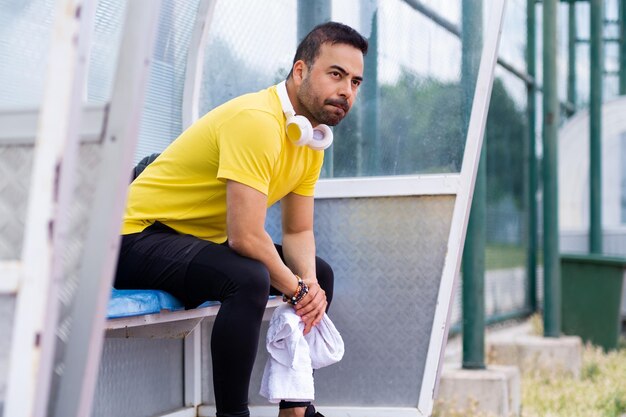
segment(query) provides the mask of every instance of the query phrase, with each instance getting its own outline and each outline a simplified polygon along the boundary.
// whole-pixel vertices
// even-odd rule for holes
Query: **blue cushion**
[[[158,290],[133,290],[135,289],[124,290],[112,289],[112,293],[108,303],[107,318],[116,318],[158,313],[162,310],[167,310],[174,311],[184,309],[184,305],[177,299],[167,292]]]
[[[184,305],[180,301],[170,294],[164,291],[158,290],[146,290],[130,289],[120,290],[113,288],[108,304],[107,313],[107,318],[112,319],[158,313],[163,310],[175,311],[184,309]],[[221,304],[217,301],[207,301],[197,307],[200,308]],[[275,296],[270,296],[269,299],[275,298]]]

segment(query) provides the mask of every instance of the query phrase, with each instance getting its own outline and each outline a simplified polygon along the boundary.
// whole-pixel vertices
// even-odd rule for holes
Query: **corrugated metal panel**
[[[146,92],[145,106],[141,123],[139,141],[135,155],[135,161],[155,152],[160,152],[182,132],[182,100],[186,70],[188,49],[199,0],[193,1],[169,1],[163,3],[158,29],[157,41]]]
[[[2,408],[5,398],[7,386],[6,381],[8,370],[9,361],[8,360],[11,345],[15,304],[15,297],[13,296],[4,295],[0,297],[0,334],[2,334],[2,338],[0,338],[0,415],[2,415]]]
[[[183,406],[183,343],[181,339],[105,339],[98,383],[94,400],[93,417],[148,417]]]
[[[23,241],[24,225],[28,200],[28,191],[33,160],[32,147],[14,146],[1,146],[0,151],[0,260],[12,260],[19,259],[21,252]]]
[[[416,407],[446,248],[454,201],[452,196],[432,197],[404,197],[320,200],[315,203],[317,253],[331,264],[335,272],[335,298],[329,315],[343,336],[346,346],[345,358],[338,364],[316,372],[316,403],[322,405]],[[266,358],[265,348],[260,347],[251,384],[251,404],[267,405],[267,401],[258,395],[263,368]],[[203,401],[212,404],[212,381],[208,340],[207,336],[203,342],[203,357],[208,359],[203,368]],[[279,212],[276,206],[270,210],[268,227],[275,239],[279,241]],[[204,334],[210,334],[210,325],[205,325]]]

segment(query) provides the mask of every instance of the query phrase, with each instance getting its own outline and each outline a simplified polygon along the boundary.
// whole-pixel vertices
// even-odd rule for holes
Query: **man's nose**
[[[338,94],[341,97],[348,99],[352,96],[352,90],[351,86],[352,82],[349,78],[345,78],[339,85]]]

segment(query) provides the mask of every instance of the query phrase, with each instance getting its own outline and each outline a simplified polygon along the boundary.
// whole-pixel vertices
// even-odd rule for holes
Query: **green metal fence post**
[[[361,93],[361,103],[362,107],[361,118],[361,128],[362,148],[360,153],[364,158],[364,170],[367,175],[381,175],[381,158],[379,122],[379,96],[378,73],[378,47],[377,0],[361,0],[361,17],[364,36],[368,36],[368,52],[364,60],[364,81]]]
[[[604,44],[603,35],[604,19],[603,6],[604,0],[590,0],[590,104],[589,112],[590,126],[590,191],[589,195],[590,211],[589,246],[589,253],[602,254],[602,227],[601,152],[602,124],[602,80],[604,68],[603,48]]]
[[[568,16],[568,60],[567,99],[575,108],[568,112],[570,116],[575,112],[577,97],[576,84],[577,80],[576,73],[576,40],[577,36],[576,15],[576,3],[573,1],[569,3]]]
[[[318,24],[330,21],[331,17],[331,0],[298,0],[297,5],[297,37],[299,42]]]
[[[619,93],[622,95],[626,95],[626,0],[620,0],[619,5],[619,31],[620,35],[619,52]]]
[[[317,25],[331,20],[331,0],[298,0],[297,5],[297,33],[298,43]],[[325,177],[333,177],[334,155],[333,146],[324,151],[324,162],[322,172]]]
[[[462,368],[467,369],[485,369],[484,346],[485,312],[484,289],[485,255],[486,160],[485,143],[483,143],[472,203],[463,258],[462,302],[463,314],[463,353]],[[465,126],[468,124],[471,107],[471,98],[475,85],[482,43],[482,0],[462,0],[462,74],[461,83],[463,91]]]
[[[536,146],[536,51],[536,11],[535,0],[527,0],[527,74],[534,79],[533,84],[527,84],[527,106],[528,128],[527,165],[527,209],[528,213],[527,222],[527,239],[528,243],[527,254],[527,277],[528,281],[527,294],[527,304],[531,311],[537,311],[537,243],[538,239],[537,220],[537,169]]]
[[[559,106],[557,90],[557,69],[556,65],[557,47],[557,0],[543,0],[543,133],[543,219],[544,241],[544,337],[559,337],[561,332],[560,301],[560,271],[558,221],[557,147],[559,116]]]

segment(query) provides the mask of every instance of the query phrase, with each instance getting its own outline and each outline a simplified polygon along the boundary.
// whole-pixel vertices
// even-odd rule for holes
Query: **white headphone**
[[[285,81],[282,81],[276,86],[279,99],[281,103],[282,110],[286,117],[286,133],[288,138],[297,146],[307,146],[312,149],[317,150],[324,150],[331,146],[333,139],[333,134],[331,128],[324,124],[320,124],[314,128],[306,117],[300,115],[296,115],[287,92]]]

